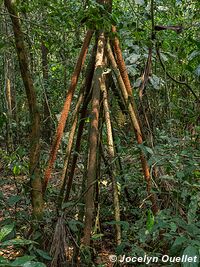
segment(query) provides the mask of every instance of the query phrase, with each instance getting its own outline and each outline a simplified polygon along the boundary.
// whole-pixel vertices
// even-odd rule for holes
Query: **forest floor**
[[[151,253],[151,249],[163,253],[180,240],[185,240],[184,248],[182,250],[192,246],[195,248],[198,241],[198,236],[197,232],[200,226],[197,219],[199,216],[199,186],[200,172],[199,168],[200,158],[200,151],[196,143],[192,146],[183,144],[175,140],[172,144],[160,146],[158,155],[153,155],[156,160],[160,158],[163,162],[164,170],[160,180],[156,181],[156,185],[159,189],[158,195],[163,213],[159,219],[163,236],[163,241],[160,237],[159,231],[155,232],[156,236],[146,235],[147,223],[151,223],[151,214],[147,214],[148,208],[148,203],[144,203],[146,191],[145,183],[141,174],[141,168],[138,158],[138,154],[131,146],[130,151],[126,149],[122,164],[130,169],[125,169],[126,179],[126,184],[133,200],[130,204],[124,196],[121,198],[122,216],[122,221],[124,229],[128,226],[127,230],[123,230],[124,238],[127,238],[127,247],[123,248],[128,253],[135,249],[140,249],[138,253],[142,253],[142,249]],[[39,228],[33,229],[36,225],[31,216],[30,188],[27,173],[22,171],[21,175],[14,175],[10,167],[0,163],[0,227],[6,225],[15,224],[14,230],[7,236],[5,240],[20,238],[33,241],[34,243],[28,245],[16,246],[8,246],[0,250],[0,255],[9,260],[13,260],[20,256],[26,255],[36,255],[41,262],[45,262],[46,266],[50,266],[48,258],[53,242],[53,238],[56,234],[56,226],[61,215],[57,210],[56,206],[58,194],[60,186],[60,179],[62,172],[62,168],[57,166],[50,181],[45,198],[45,206],[44,219],[40,224]],[[104,175],[101,178],[101,195],[99,198],[99,204],[101,209],[99,218],[100,224],[100,229],[95,229],[92,242],[92,255],[86,255],[97,267],[111,267],[116,266],[111,257],[116,253],[115,237],[112,194],[112,187],[110,182],[104,184]],[[80,197],[82,188],[83,164],[78,162],[75,173],[70,201],[64,204],[66,205],[64,215],[67,237],[68,251],[66,257],[72,258],[73,252],[80,249],[76,242],[80,242],[81,238],[77,234],[82,226],[79,210],[83,207],[83,202]],[[79,262],[76,266],[84,267],[79,256]],[[170,266],[156,264],[156,267],[163,266]],[[192,223],[188,226],[190,219]],[[150,266],[155,267],[155,265],[148,264]],[[73,212],[70,211],[73,206]],[[134,267],[139,266],[131,264]],[[127,266],[123,264],[120,266]]]
[[[29,239],[34,238],[32,233],[31,216],[31,205],[29,197],[27,193],[27,188],[28,180],[26,175],[19,175],[15,176],[9,173],[5,174],[2,168],[1,171],[1,177],[0,184],[1,188],[0,195],[0,203],[1,207],[0,214],[0,226],[7,224],[14,223],[16,226],[16,230],[7,236],[6,239],[7,240],[15,238],[24,238]],[[46,202],[45,204],[46,208],[49,219],[45,228],[45,233],[46,235],[43,241],[43,249],[49,250],[50,249],[56,224],[55,206],[55,202],[53,202],[54,196],[54,192],[58,189],[59,185],[58,177],[61,173],[58,171],[56,171],[53,176],[53,177],[49,191],[50,191],[50,203],[48,200],[48,206]],[[106,242],[96,241],[92,242],[95,248],[95,262],[97,266],[104,266],[111,267],[115,265],[109,261],[109,256],[115,254],[112,252],[112,248],[114,240],[110,239],[107,239]],[[0,255],[6,259],[13,261],[18,257],[24,256],[27,252],[25,247],[20,248],[12,245],[0,249]],[[80,261],[77,266],[82,266]],[[50,215],[51,212],[54,216]],[[69,248],[73,250],[73,247]],[[77,170],[78,174],[80,172]],[[45,263],[49,266],[47,262]]]

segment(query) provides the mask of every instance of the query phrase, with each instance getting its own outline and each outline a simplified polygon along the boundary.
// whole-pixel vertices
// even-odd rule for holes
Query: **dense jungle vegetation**
[[[0,207],[0,266],[34,267],[95,266],[101,267],[112,266],[163,266],[198,267],[200,254],[200,37],[200,2],[193,0],[40,0],[0,0]]]

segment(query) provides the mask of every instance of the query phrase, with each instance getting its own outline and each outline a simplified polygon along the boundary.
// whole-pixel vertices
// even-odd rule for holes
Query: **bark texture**
[[[96,177],[96,163],[97,155],[98,133],[99,116],[100,94],[101,83],[103,68],[102,69],[105,43],[105,38],[103,32],[99,37],[98,42],[96,58],[93,89],[92,102],[91,126],[90,130],[89,143],[89,149],[87,177],[87,186],[88,190],[86,194],[85,207],[85,224],[83,241],[83,245],[90,246],[90,240],[92,228],[94,212],[94,185]]]
[[[84,98],[83,103],[81,108],[80,121],[77,133],[77,136],[74,150],[75,152],[73,156],[70,173],[66,172],[65,176],[69,176],[64,178],[68,179],[67,180],[67,184],[65,198],[65,202],[67,202],[69,198],[75,170],[79,153],[81,148],[81,141],[85,123],[85,119],[87,115],[87,111],[89,102],[91,99],[91,88],[95,65],[96,48],[96,44],[93,49],[93,52],[87,67],[86,74],[85,82],[83,87],[82,90],[84,90]]]
[[[25,45],[24,38],[20,23],[20,20],[17,13],[15,9],[14,1],[10,0],[4,0],[5,5],[10,15],[12,23],[15,41],[18,58],[21,74],[25,89],[28,102],[31,123],[30,146],[30,171],[32,204],[33,208],[33,215],[38,218],[42,217],[43,207],[43,203],[42,186],[40,174],[39,169],[40,143],[40,117],[37,105],[35,89],[34,87],[32,78],[29,70],[27,52]]]
[[[125,83],[120,70],[120,65],[118,70],[118,65],[115,59],[110,46],[108,44],[107,48],[108,56],[116,76],[118,82],[125,102],[127,106],[132,126],[136,136],[137,143],[139,144],[143,144],[143,138],[139,120],[136,114],[135,107],[131,101],[129,101],[129,94]],[[147,192],[150,199],[152,203],[152,210],[155,215],[159,210],[154,194],[151,193],[151,178],[149,168],[146,157],[145,156],[143,152],[141,151],[140,155],[142,168],[145,180],[146,180],[147,186]],[[128,79],[129,81],[129,77],[125,75],[126,76],[125,80]],[[130,85],[130,80],[128,84]],[[121,51],[120,54],[121,56]]]
[[[87,53],[89,44],[93,34],[93,31],[89,30],[86,35],[80,54],[72,76],[71,82],[66,98],[59,122],[56,132],[55,138],[52,145],[48,162],[48,164],[47,168],[45,172],[44,180],[44,184],[43,191],[45,192],[48,182],[50,178],[54,162],[55,162],[56,157],[57,153],[62,137],[66,122],[71,104],[74,93],[78,80],[79,75],[85,60]]]
[[[113,137],[112,131],[112,127],[110,115],[110,110],[108,102],[108,96],[107,89],[105,83],[105,81],[103,81],[101,89],[103,93],[103,103],[105,120],[107,131],[108,152],[110,162],[113,163],[113,162],[115,158],[115,153]],[[119,194],[116,179],[117,173],[116,169],[116,165],[115,163],[110,165],[111,171],[112,188],[113,192],[113,201],[114,205],[115,221],[119,223],[120,223],[120,209]],[[116,224],[116,241],[117,245],[121,245],[121,229],[120,224]]]

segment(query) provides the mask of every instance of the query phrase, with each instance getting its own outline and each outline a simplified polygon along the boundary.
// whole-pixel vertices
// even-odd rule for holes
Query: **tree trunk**
[[[7,127],[6,134],[7,136],[6,141],[7,145],[7,149],[9,152],[13,151],[13,144],[12,125],[12,102],[11,83],[11,61],[10,56],[11,55],[7,54],[5,56],[5,97],[7,109]]]
[[[31,188],[32,192],[31,193],[32,199],[33,213],[34,217],[38,218],[42,218],[43,207],[43,203],[42,186],[41,179],[39,173],[40,140],[40,117],[37,105],[36,99],[36,95],[35,90],[29,68],[28,63],[27,53],[25,45],[23,33],[21,27],[19,18],[15,8],[15,1],[9,0],[4,0],[5,5],[8,10],[10,14],[11,19],[14,33],[15,42],[19,63],[21,74],[25,89],[28,102],[29,111],[30,115],[31,126],[30,143],[30,172]]]
[[[80,122],[78,127],[76,141],[74,149],[75,152],[73,156],[71,167],[69,174],[69,176],[67,172],[66,175],[69,177],[65,177],[67,180],[67,184],[65,196],[65,201],[66,203],[69,199],[70,192],[73,180],[75,170],[79,153],[81,148],[81,144],[82,136],[85,124],[85,118],[87,114],[88,105],[90,100],[91,100],[91,95],[90,91],[94,72],[95,63],[96,49],[96,45],[95,45],[89,62],[86,71],[86,76],[85,80],[81,89],[81,91],[85,91],[84,94],[83,105],[82,103],[80,118]]]
[[[89,30],[86,35],[85,39],[83,43],[81,51],[71,79],[71,83],[69,87],[63,109],[61,113],[61,116],[56,131],[55,138],[52,145],[47,167],[45,173],[43,191],[45,192],[48,182],[50,178],[54,162],[56,158],[57,152],[61,141],[65,126],[68,116],[72,100],[78,81],[79,76],[84,63],[86,58],[87,53],[91,38],[92,38],[93,32],[92,30]]]
[[[108,95],[106,86],[105,81],[102,85],[103,97],[103,103],[105,120],[107,131],[107,136],[108,150],[109,160],[112,164],[115,158],[114,141],[113,140],[112,127],[110,115],[110,110],[108,102]],[[120,223],[120,209],[119,194],[116,180],[117,172],[116,164],[115,163],[110,165],[111,171],[112,188],[113,192],[113,201],[114,205],[115,221],[119,223]],[[121,229],[120,224],[116,224],[116,241],[117,245],[121,245]]]
[[[121,91],[125,102],[127,105],[128,110],[130,117],[131,123],[136,136],[137,143],[141,145],[142,143],[143,145],[143,137],[140,125],[135,107],[134,100],[132,97],[131,93],[132,91],[131,86],[127,91],[126,85],[124,81],[127,81],[127,86],[130,86],[130,81],[126,72],[126,68],[124,63],[121,66],[121,71],[116,62],[110,46],[108,44],[107,48],[108,56],[114,71]],[[151,178],[149,168],[146,157],[145,156],[143,152],[141,151],[140,153],[141,163],[144,175],[147,185],[147,192],[150,199],[152,203],[152,210],[155,215],[159,210],[158,205],[156,201],[155,195],[151,192]],[[120,56],[119,64],[122,62],[124,62],[121,54],[121,51],[122,50],[118,49],[118,53]],[[132,99],[132,101],[129,101],[129,95]],[[122,72],[124,76],[124,80],[121,74]],[[125,71],[126,75],[124,73]],[[119,49],[119,44],[118,47]]]
[[[87,177],[87,186],[88,190],[86,194],[85,209],[85,224],[83,242],[84,246],[90,246],[90,240],[92,228],[94,211],[94,188],[96,176],[96,165],[98,137],[99,110],[100,100],[100,91],[102,79],[103,65],[103,61],[105,42],[105,38],[103,32],[99,37],[98,41],[95,70],[94,76],[94,80],[92,100],[92,105],[91,124],[89,140],[89,149]]]

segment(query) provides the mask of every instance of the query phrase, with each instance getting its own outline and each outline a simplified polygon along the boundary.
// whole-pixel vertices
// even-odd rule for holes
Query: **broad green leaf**
[[[184,178],[185,174],[183,171],[178,171],[176,174],[176,176],[180,179]]]
[[[160,53],[161,59],[164,61],[168,61],[168,57],[163,53]]]
[[[135,0],[135,3],[139,5],[144,5],[145,1],[144,3],[144,0]]]
[[[15,175],[19,175],[21,172],[21,165],[17,164],[13,167],[13,174]]]
[[[141,78],[139,78],[135,81],[134,85],[134,89],[136,87],[139,87],[140,86],[142,82]]]
[[[199,235],[199,240],[192,240],[191,239],[190,244],[195,247],[199,247],[200,249],[200,237]],[[197,236],[197,238],[198,238],[198,237]],[[199,253],[199,255],[200,255],[200,254]]]
[[[196,218],[196,214],[198,209],[198,204],[200,199],[198,195],[194,195],[196,196],[192,196],[191,199],[191,203],[189,204],[189,208],[187,216],[188,222],[190,224],[194,222]]]
[[[14,224],[11,224],[7,225],[3,226],[3,227],[0,232],[0,241],[2,241],[6,236],[12,232],[14,228]]]
[[[21,239],[19,239],[15,238],[17,239],[12,239],[4,242],[0,245],[1,247],[5,247],[13,245],[17,245],[21,246],[33,244],[37,244],[37,243],[31,240]]]
[[[183,262],[182,265],[184,267],[198,267],[199,265],[199,255],[198,250],[194,247],[190,245],[188,247],[187,246],[183,252],[183,255],[187,255],[187,257],[192,257],[194,260],[196,256],[196,262],[192,261],[194,262]]]
[[[0,257],[0,266],[5,266],[10,262],[8,260],[1,256]]]
[[[148,231],[151,231],[154,225],[154,216],[150,210],[148,210],[147,220],[146,225]]]
[[[133,65],[127,65],[127,68],[128,72],[131,76],[135,76],[136,75],[138,71],[137,70]]]
[[[62,209],[64,209],[70,207],[74,205],[74,202],[66,202],[62,204]]]
[[[194,51],[189,55],[188,60],[190,61],[194,59],[195,58],[200,56],[200,51],[196,50]]]
[[[39,262],[37,262],[30,261],[26,263],[21,267],[45,267],[47,266],[43,263]]]
[[[149,78],[149,79],[154,89],[158,90],[159,89],[163,86],[165,82],[159,77],[154,74]]]
[[[68,224],[70,228],[73,232],[77,232],[78,230],[77,224],[78,225],[82,227],[83,227],[83,224],[80,222],[75,220],[72,220],[68,222]]]
[[[15,262],[12,262],[11,266],[24,266],[24,264],[36,258],[35,256],[30,256],[26,255],[21,257],[15,258],[17,259],[13,261]]]
[[[123,255],[123,253],[127,244],[126,242],[122,242],[121,244],[116,247],[116,254],[119,255]]]
[[[90,121],[90,117],[87,117],[85,120],[86,123],[89,123]]]
[[[145,146],[146,151],[150,154],[153,155],[154,154],[153,150],[149,147]]]
[[[36,251],[39,255],[40,256],[45,259],[48,260],[52,260],[52,257],[46,252],[42,250],[38,249],[36,249]]]
[[[140,54],[136,54],[132,53],[126,60],[130,65],[134,64],[140,59],[141,55]]]
[[[172,222],[171,221],[170,226],[171,230],[174,232],[176,232],[177,228],[177,227],[176,223]]]
[[[193,172],[195,177],[200,179],[200,170],[196,170]]]
[[[169,10],[170,9],[166,6],[160,6],[162,5],[158,6],[157,5],[157,9],[160,11],[164,11],[164,12]]]
[[[195,74],[198,76],[200,76],[200,66],[199,64],[195,71]]]
[[[183,245],[187,240],[188,239],[182,236],[181,237],[177,237],[172,246],[172,247],[182,245]]]
[[[195,236],[199,235],[200,231],[198,227],[194,224],[189,224],[184,227],[188,232],[190,235]]]
[[[11,196],[8,200],[8,205],[11,206],[15,205],[17,203],[21,200],[21,196],[17,195],[13,195],[15,196]]]
[[[6,123],[7,119],[7,115],[5,113],[1,113],[3,114],[0,114],[0,127],[4,127],[2,126]]]
[[[170,249],[170,253],[174,256],[175,256],[180,253],[180,252],[184,246],[188,241],[188,239],[182,236],[180,237],[181,236],[177,237],[172,246]]]
[[[95,234],[93,235],[92,235],[91,239],[93,240],[97,240],[102,239],[100,238],[104,236],[104,234]]]

